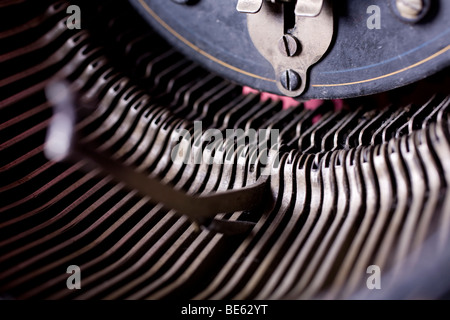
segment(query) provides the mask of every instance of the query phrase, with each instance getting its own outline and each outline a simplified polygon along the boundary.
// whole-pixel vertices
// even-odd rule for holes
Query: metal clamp
[[[298,1],[295,8],[295,14],[298,16],[306,16],[313,17],[317,16],[321,12],[323,5],[324,0],[306,0],[304,1]],[[245,13],[257,13],[261,8],[264,0],[239,0],[236,8],[238,12]],[[282,3],[293,2],[296,0],[266,0],[275,3]]]
[[[237,11],[247,13],[247,25],[250,36],[256,48],[273,66],[277,79],[277,86],[284,95],[294,97],[301,95],[307,89],[308,79],[307,73],[310,67],[321,59],[328,49],[332,40],[334,27],[331,0],[298,0],[294,5],[294,1],[286,1],[280,2],[257,0],[239,0],[237,7]]]

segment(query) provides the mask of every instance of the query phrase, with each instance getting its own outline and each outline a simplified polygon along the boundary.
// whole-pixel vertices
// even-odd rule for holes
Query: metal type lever
[[[268,182],[268,176],[261,176],[255,184],[236,190],[232,190],[205,195],[191,195],[181,190],[177,190],[170,185],[162,182],[160,178],[155,175],[147,175],[121,163],[97,151],[93,145],[79,142],[75,137],[75,100],[67,85],[58,81],[48,86],[46,91],[48,98],[54,106],[54,114],[47,133],[45,148],[45,153],[48,158],[55,161],[62,161],[68,158],[80,157],[98,166],[113,177],[139,192],[141,195],[150,197],[153,202],[162,203],[166,208],[175,210],[179,213],[185,215],[198,225],[213,231],[230,235],[245,233],[253,227],[256,223],[245,221],[232,221],[213,219],[216,214],[255,209],[267,199]]]

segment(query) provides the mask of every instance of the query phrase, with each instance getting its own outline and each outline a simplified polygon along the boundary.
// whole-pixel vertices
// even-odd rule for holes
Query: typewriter
[[[449,128],[450,2],[445,0],[396,0],[374,1],[344,0],[170,0],[73,1],[47,0],[0,0],[0,299],[190,299],[194,300],[371,299],[437,299],[450,298],[450,132]]]

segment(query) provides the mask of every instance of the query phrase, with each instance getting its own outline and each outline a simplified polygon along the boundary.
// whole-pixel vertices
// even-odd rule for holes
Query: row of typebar
[[[447,117],[450,98],[444,94],[431,95],[426,103],[378,107],[364,106],[336,110],[330,101],[313,110],[300,106],[283,110],[281,102],[261,99],[257,94],[242,95],[242,88],[211,74],[172,49],[146,26],[125,2],[111,8],[105,1],[89,5],[88,10],[95,10],[97,20],[86,23],[81,31],[66,28],[66,3],[59,1],[6,2],[0,9],[0,18],[24,11],[28,23],[18,20],[6,23],[0,32],[0,198],[0,293],[3,298],[140,299],[184,298],[201,299],[288,299],[368,297],[373,293],[366,286],[368,266],[378,266],[384,278],[401,279],[408,269],[420,269],[427,253],[424,249],[431,239],[436,256],[427,257],[428,262],[445,253],[450,227],[450,134]],[[245,187],[258,181],[260,171],[249,165],[248,153],[236,154],[220,164],[174,164],[170,157],[176,128],[192,129],[194,121],[201,121],[204,129],[251,129],[270,128],[280,130],[280,162],[271,168],[270,187],[273,202],[255,210],[220,214],[221,219],[256,222],[250,233],[229,236],[195,228],[187,218],[156,204],[82,160],[60,163],[48,161],[43,152],[47,128],[52,115],[52,105],[46,100],[45,89],[55,79],[66,81],[83,105],[77,127],[79,134],[122,163],[160,176],[163,181],[194,194],[206,194]],[[82,290],[68,290],[66,268],[76,264],[82,271]]]

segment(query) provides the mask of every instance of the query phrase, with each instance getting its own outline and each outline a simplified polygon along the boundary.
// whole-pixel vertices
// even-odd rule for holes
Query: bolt
[[[298,43],[297,39],[293,36],[288,34],[284,34],[282,38],[280,38],[278,45],[281,53],[288,57],[291,57],[297,53],[299,44]]]
[[[424,5],[423,0],[396,0],[396,5],[397,9],[401,16],[403,18],[412,20],[417,18],[421,13],[424,7]]]
[[[289,91],[293,91],[297,90],[300,86],[301,82],[301,79],[298,73],[293,70],[289,69],[281,73],[280,80],[281,85],[287,90]]]

